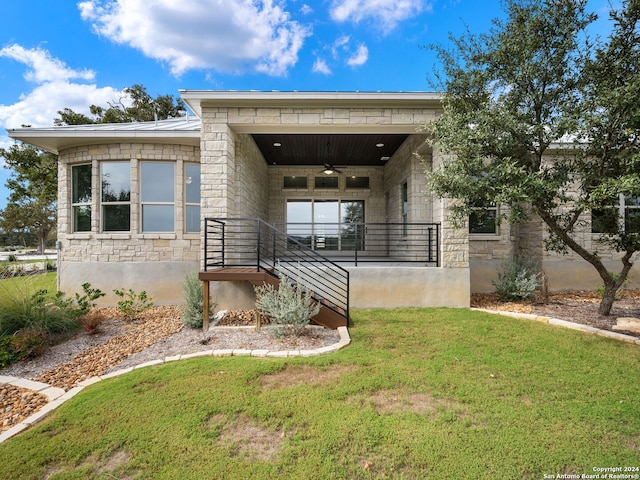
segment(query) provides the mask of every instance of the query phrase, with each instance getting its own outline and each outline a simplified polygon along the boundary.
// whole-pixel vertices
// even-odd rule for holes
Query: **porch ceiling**
[[[380,158],[391,157],[407,138],[408,134],[253,134],[252,136],[268,165],[280,165],[321,166],[328,163],[336,167],[345,166],[382,166],[386,162]]]

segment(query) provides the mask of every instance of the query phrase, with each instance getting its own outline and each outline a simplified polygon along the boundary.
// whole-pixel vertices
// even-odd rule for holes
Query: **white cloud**
[[[361,44],[358,47],[357,51],[346,61],[347,65],[354,67],[356,66],[360,66],[367,62],[368,58],[368,54],[369,54],[367,46]]]
[[[172,0],[86,0],[78,4],[83,19],[92,23],[96,32],[114,42],[128,45],[141,51],[147,56],[168,63],[173,74],[177,76],[191,69],[211,69],[222,72],[238,73],[250,69],[273,75],[282,75],[298,61],[298,54],[306,37],[311,34],[309,27],[291,19],[278,0],[183,0],[179,2]]]
[[[341,36],[334,42],[331,48],[333,58],[337,59],[340,55],[340,51],[346,49],[348,45],[350,40],[350,36]]]
[[[30,92],[22,94],[13,105],[0,105],[0,125],[6,129],[18,128],[25,124],[35,127],[52,126],[58,111],[68,107],[79,113],[89,114],[89,108],[91,104],[103,105],[120,98],[121,91],[110,87],[99,87],[94,83],[79,83],[85,80],[94,80],[96,74],[88,70],[75,70],[70,68],[62,61],[52,57],[48,51],[37,48],[27,49],[19,45],[11,45],[0,50],[0,58],[9,58],[24,64],[27,68],[24,78],[36,84]],[[0,135],[0,148],[7,148],[14,143],[9,137]]]
[[[64,63],[50,55],[48,51],[39,48],[27,49],[17,44],[13,44],[3,48],[0,51],[0,57],[10,58],[26,65],[31,68],[25,72],[24,78],[29,81],[39,83],[53,81],[63,81],[71,79],[76,79],[93,80],[96,74],[90,70],[74,70],[67,67]]]
[[[387,34],[398,26],[399,23],[431,9],[431,5],[425,0],[332,0],[330,11],[331,18],[338,22],[349,22],[358,23],[366,19],[380,26],[383,34]]]
[[[315,73],[320,73],[325,75],[329,75],[333,72],[331,70],[324,59],[319,58],[318,57],[314,63],[312,70]]]
[[[304,15],[308,15],[312,13],[313,13],[313,8],[306,4],[305,4],[300,8],[300,12]]]

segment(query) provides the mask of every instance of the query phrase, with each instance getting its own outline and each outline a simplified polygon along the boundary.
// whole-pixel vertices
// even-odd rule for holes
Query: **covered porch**
[[[439,160],[419,128],[437,116],[441,100],[431,93],[379,94],[308,92],[245,92],[241,93],[184,91],[181,95],[202,120],[201,165],[201,217],[207,220],[201,235],[201,278],[211,276],[215,269],[250,266],[265,270],[292,267],[286,276],[295,277],[293,266],[305,265],[301,278],[327,280],[330,271],[347,272],[349,279],[348,300],[330,299],[333,287],[322,298],[348,312],[349,308],[408,306],[469,306],[468,237],[447,223],[447,204],[441,199],[431,197],[426,190],[425,170]],[[212,283],[212,296],[220,308],[248,308],[256,302],[251,282],[230,280]],[[241,222],[259,220],[261,227],[276,231],[280,245],[261,245],[274,239],[254,238],[256,229]],[[321,291],[316,283],[307,287],[314,292]],[[213,261],[212,252],[217,247],[220,257]]]

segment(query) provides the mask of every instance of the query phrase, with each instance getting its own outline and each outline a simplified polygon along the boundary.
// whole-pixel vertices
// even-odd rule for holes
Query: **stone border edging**
[[[470,310],[507,316],[519,319],[539,321],[539,322],[594,334],[600,336],[640,345],[640,338],[607,330],[600,329],[587,325],[567,321],[551,317],[542,316],[534,314],[530,314],[497,310],[493,310],[480,308],[471,308]]]
[[[187,354],[170,356],[160,359],[146,362],[133,367],[129,367],[99,376],[95,376],[78,383],[76,386],[65,392],[62,388],[54,387],[47,384],[17,377],[5,376],[0,375],[0,382],[35,391],[48,397],[49,402],[34,414],[0,434],[0,444],[28,428],[34,425],[60,405],[76,395],[86,387],[105,379],[119,376],[141,368],[186,359],[208,356],[220,357],[239,356],[247,356],[265,358],[288,358],[317,356],[335,352],[349,345],[351,340],[347,327],[337,327],[340,338],[338,343],[311,350],[271,351],[264,349],[255,350],[243,349],[220,349],[208,350]]]

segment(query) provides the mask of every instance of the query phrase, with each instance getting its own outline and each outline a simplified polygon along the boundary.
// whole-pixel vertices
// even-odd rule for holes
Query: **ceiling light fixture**
[[[384,143],[377,143],[376,146],[377,147],[379,148],[384,147]]]
[[[275,147],[280,147],[283,145],[279,142],[274,142],[273,145]]]
[[[385,162],[389,160],[391,158],[387,156],[384,156],[380,158],[380,161]]]
[[[324,169],[324,173],[327,175],[330,175],[334,173],[334,170],[329,167],[328,167]]]

